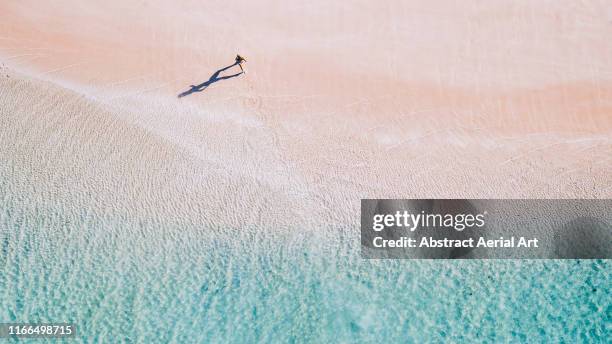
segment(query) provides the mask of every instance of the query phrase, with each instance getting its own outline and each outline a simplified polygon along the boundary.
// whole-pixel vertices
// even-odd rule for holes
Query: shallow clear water
[[[86,342],[190,342],[319,342],[434,342],[446,341],[457,342],[603,342],[610,337],[612,308],[608,289],[611,284],[609,261],[470,261],[362,260],[359,255],[358,229],[317,230],[313,236],[309,231],[224,230],[201,228],[162,227],[155,223],[89,216],[86,212],[80,218],[68,220],[61,213],[32,215],[5,209],[0,224],[4,230],[1,235],[0,319],[4,322],[76,322],[79,337]]]

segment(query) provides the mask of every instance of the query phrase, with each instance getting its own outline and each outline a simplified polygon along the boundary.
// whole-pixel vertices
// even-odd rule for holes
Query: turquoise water
[[[2,216],[0,298],[0,320],[4,322],[75,322],[79,338],[85,342],[197,343],[306,342],[437,342],[604,342],[610,337],[612,308],[608,289],[611,284],[609,261],[470,261],[362,260],[359,255],[358,228],[317,230],[318,236],[307,230],[222,230],[211,228],[160,227],[158,223],[82,215],[80,220],[67,221],[61,213],[34,216],[8,211]]]

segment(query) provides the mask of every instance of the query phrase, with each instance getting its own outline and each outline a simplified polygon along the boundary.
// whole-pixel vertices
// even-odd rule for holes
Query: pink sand
[[[78,178],[88,166],[74,156],[98,157],[100,151],[82,144],[93,137],[112,135],[107,144],[125,159],[143,159],[143,151],[150,155],[141,172],[132,174],[131,201],[139,200],[162,186],[143,182],[153,173],[146,166],[163,166],[171,170],[180,166],[164,163],[187,156],[195,161],[194,176],[205,172],[209,184],[202,185],[186,178],[168,196],[192,207],[195,215],[203,197],[235,209],[248,208],[248,202],[269,203],[261,206],[273,220],[277,210],[293,206],[317,216],[336,208],[347,208],[346,216],[352,218],[361,198],[374,197],[608,198],[612,196],[612,10],[609,1],[469,1],[434,3],[430,1],[355,1],[345,4],[323,1],[222,1],[32,1],[0,2],[0,56],[4,107],[16,110],[3,112],[2,137],[47,157],[59,154],[53,142],[46,139],[53,119],[75,154],[58,156],[45,168]],[[247,57],[246,74],[212,84],[208,89],[180,99],[176,95],[207,80],[215,70],[231,64],[237,52]],[[115,195],[119,190],[112,182],[128,173],[112,164],[99,167],[106,173],[98,188]],[[23,169],[36,169],[37,159],[16,160]],[[58,104],[69,104],[79,110],[69,111]],[[4,153],[6,158],[18,154],[15,149]],[[38,96],[20,99],[19,92]],[[78,119],[74,113],[93,114]],[[40,187],[49,187],[52,177]],[[46,94],[54,100],[42,102]],[[228,74],[240,71],[234,66]]]

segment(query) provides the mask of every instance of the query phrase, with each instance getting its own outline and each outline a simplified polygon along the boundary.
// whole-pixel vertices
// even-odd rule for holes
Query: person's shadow
[[[209,80],[198,85],[190,85],[191,88],[188,90],[179,94],[178,97],[179,98],[189,95],[196,92],[200,92],[204,90],[212,84],[221,80],[224,80],[236,77],[244,73],[244,72],[237,73],[232,75],[224,76],[219,77],[219,74],[224,71],[238,64],[239,63],[236,63],[220,69],[213,73],[209,79]]]

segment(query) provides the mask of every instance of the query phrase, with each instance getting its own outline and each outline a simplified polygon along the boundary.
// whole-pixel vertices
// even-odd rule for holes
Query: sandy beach
[[[122,226],[116,233],[180,234],[162,228],[233,229],[263,228],[279,232],[315,232],[338,227],[358,236],[360,198],[612,198],[612,9],[607,1],[470,1],[433,3],[429,1],[355,1],[350,3],[265,1],[261,2],[139,1],[8,1],[0,2],[0,206],[0,225],[16,228],[68,229]],[[216,71],[233,64],[236,53],[247,57],[244,75],[236,65],[218,74],[224,78],[183,97],[177,96],[208,81]],[[52,214],[48,218],[18,214]]]
[[[248,219],[232,217],[235,211],[254,221],[279,221],[289,204],[297,217],[311,217],[319,211],[337,213],[339,208],[355,210],[361,197],[431,197],[600,198],[612,196],[611,153],[612,141],[612,47],[607,43],[612,31],[604,1],[585,4],[488,4],[475,1],[460,5],[390,4],[386,7],[363,1],[348,7],[338,5],[218,4],[204,7],[189,1],[178,4],[142,3],[119,6],[104,2],[77,5],[69,0],[60,5],[7,2],[1,5],[2,123],[3,160],[8,162],[10,186],[45,190],[54,198],[65,192],[67,201],[89,201],[125,204],[125,208],[154,208],[165,216],[204,216],[202,204],[222,220],[237,224]],[[219,68],[231,65],[236,52],[247,55],[246,74],[213,83],[204,90],[179,99],[178,94],[205,81]],[[233,75],[240,70],[235,66],[221,75]],[[263,6],[272,10],[255,16]],[[355,212],[342,213],[346,221]]]

